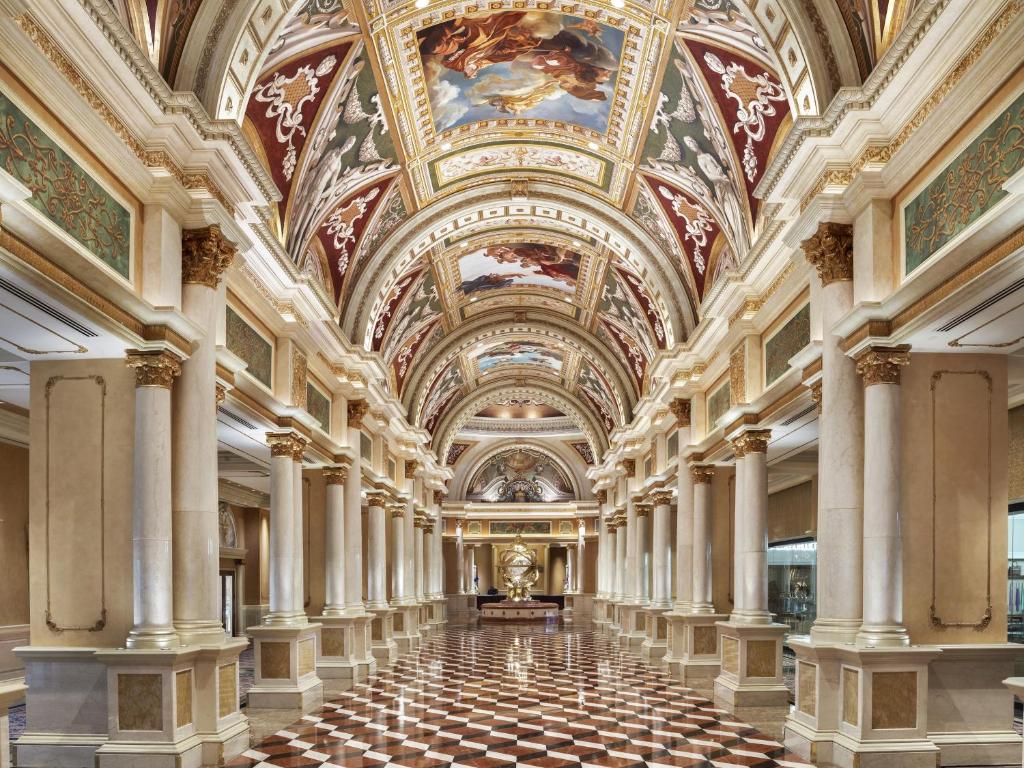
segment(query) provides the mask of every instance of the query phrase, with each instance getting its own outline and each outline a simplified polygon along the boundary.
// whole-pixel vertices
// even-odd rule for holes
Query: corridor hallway
[[[595,766],[625,768],[636,766],[807,766],[806,761],[788,752],[776,739],[716,708],[707,698],[644,663],[588,624],[560,625],[453,625],[427,638],[416,652],[400,658],[393,666],[339,694],[328,703],[228,762],[228,766],[445,766]]]

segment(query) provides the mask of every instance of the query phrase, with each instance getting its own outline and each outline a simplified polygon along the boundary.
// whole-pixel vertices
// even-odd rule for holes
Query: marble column
[[[863,391],[854,362],[842,350],[842,338],[832,332],[836,324],[853,307],[853,228],[847,224],[822,223],[815,234],[801,245],[807,258],[816,269],[822,285],[821,295],[823,332],[821,392],[821,414],[819,418],[819,487],[817,534],[817,594],[816,617],[810,637],[817,642],[853,643],[862,622],[862,563],[864,434]]]
[[[637,602],[644,605],[648,604],[650,600],[650,591],[651,573],[648,529],[652,510],[652,504],[645,502],[636,505],[637,515],[636,524],[636,566],[635,597]]]
[[[388,606],[386,584],[387,570],[386,509],[388,503],[386,495],[376,492],[369,494],[367,499],[368,509],[367,519],[368,531],[368,540],[367,607],[374,609],[386,609]]]
[[[771,617],[767,604],[767,475],[766,452],[771,430],[752,430],[745,433],[736,440],[744,455],[743,507],[737,514],[735,558],[742,563],[742,581],[735,585],[735,607],[731,620],[752,623],[771,623]]]
[[[166,649],[179,645],[173,622],[173,590],[171,460],[171,388],[174,378],[181,373],[181,360],[165,350],[148,352],[129,351],[126,363],[136,372],[133,478],[132,555],[133,624],[126,641],[127,648]]]
[[[292,433],[267,433],[267,441],[271,451],[270,486],[269,579],[270,583],[269,610],[262,623],[270,625],[289,625],[302,623],[301,599],[297,593],[294,577],[295,573],[294,477],[293,458],[296,448],[296,439]]]
[[[694,598],[692,590],[694,549],[693,536],[693,515],[694,503],[692,479],[686,470],[680,454],[677,467],[676,528],[676,538],[674,570],[675,574],[675,613],[690,612],[691,604]],[[677,440],[680,451],[691,443],[691,402],[686,399],[675,399],[670,406],[676,420]]]
[[[566,556],[565,589],[567,594],[571,594],[576,592],[576,543],[568,543],[566,546]]]
[[[224,238],[218,226],[200,228],[182,232],[182,313],[207,333],[194,344],[191,356],[185,361],[173,397],[172,463],[174,624],[182,644],[221,644],[225,639],[220,613],[218,483],[217,467],[216,340],[214,331],[222,308],[217,289],[219,278],[235,257],[236,247]]]
[[[348,445],[353,454],[351,473],[351,477],[345,485],[344,537],[345,545],[345,607],[350,614],[360,614],[364,612],[362,584],[363,580],[362,523],[362,481],[361,432],[362,420],[369,408],[366,400],[350,400],[347,404]]]
[[[465,560],[465,548],[463,536],[463,528],[460,520],[456,522],[456,556],[457,584],[458,594],[464,595],[469,593],[466,587]]]
[[[577,558],[576,579],[575,592],[583,594],[585,587],[585,550],[586,546],[585,535],[585,523],[581,520],[578,524],[577,547]]]
[[[901,431],[900,367],[909,363],[909,346],[893,348],[873,347],[858,356],[856,364],[864,383],[864,502],[863,543],[863,623],[857,636],[857,644],[864,647],[909,646],[909,638],[903,623],[901,508]]]
[[[652,494],[653,516],[652,544],[653,552],[653,594],[652,607],[666,609],[672,607],[671,590],[670,550],[672,541],[670,526],[672,497],[671,491],[657,490]]]
[[[623,597],[626,602],[635,603],[639,601],[639,587],[642,576],[639,571],[639,564],[637,560],[637,504],[630,499],[627,503],[626,518],[626,545],[623,584]]]
[[[733,613],[739,605],[739,599],[738,595],[744,582],[744,575],[743,571],[744,561],[739,553],[738,546],[741,536],[745,536],[745,532],[741,531],[746,524],[746,515],[745,511],[746,503],[746,466],[743,442],[734,440],[732,444],[735,457],[734,472],[734,502],[733,539],[731,543],[733,550]]]
[[[693,491],[693,560],[691,612],[697,614],[711,614],[715,612],[712,597],[712,498],[711,494],[714,466],[694,466],[690,469]]]
[[[294,532],[293,537],[294,555],[293,559],[294,579],[294,586],[298,608],[304,615],[306,601],[304,559],[304,545],[305,541],[304,522],[304,488],[302,472],[302,458],[304,454],[307,441],[297,436],[294,443],[292,474],[294,487],[293,494],[293,518]]]
[[[425,549],[424,532],[427,522],[416,519],[414,523],[414,592],[417,602],[423,602],[426,597],[425,583],[426,579],[427,560],[430,551]]]
[[[415,532],[414,532],[416,488],[417,481],[415,477],[418,467],[418,462],[407,459],[404,463],[404,474],[406,482],[406,491],[409,495],[402,523],[404,531],[403,538],[403,558],[405,563],[403,593],[407,603],[413,603],[416,599],[415,576]]]
[[[346,609],[346,585],[345,562],[346,549],[345,530],[345,501],[348,464],[323,468],[323,474],[326,485],[325,500],[325,602],[323,616],[342,616]]]
[[[626,589],[626,574],[628,542],[626,523],[623,519],[617,519],[615,523],[616,554],[615,567],[615,599],[623,602],[628,596]]]
[[[390,502],[387,507],[391,521],[391,545],[392,549],[390,559],[391,591],[392,605],[404,604],[407,598],[406,591],[406,567],[405,524],[406,511],[404,502]]]
[[[475,554],[476,548],[476,544],[467,547],[467,558],[468,560],[466,570],[468,574],[469,587],[467,591],[471,594],[477,594],[476,569],[476,558]]]

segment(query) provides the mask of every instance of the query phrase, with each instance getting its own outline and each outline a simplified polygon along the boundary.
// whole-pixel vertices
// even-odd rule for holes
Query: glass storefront
[[[768,606],[777,622],[787,624],[790,628],[790,634],[808,634],[815,617],[816,573],[816,541],[812,539],[800,539],[770,544],[768,550]]]
[[[1008,641],[1024,643],[1024,502],[1010,504],[1008,535]]]

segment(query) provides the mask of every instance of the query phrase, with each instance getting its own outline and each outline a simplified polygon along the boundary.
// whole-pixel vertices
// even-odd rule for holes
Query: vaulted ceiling
[[[352,341],[381,356],[412,423],[430,430],[442,458],[468,419],[509,398],[525,398],[572,420],[597,455],[614,429],[628,422],[657,356],[685,341],[722,276],[739,267],[764,227],[767,215],[757,196],[758,183],[794,119],[819,114],[839,86],[859,82],[883,53],[915,3],[859,0],[598,0],[564,3],[524,0],[482,4],[447,0],[267,0],[240,4],[225,0],[113,0],[150,58],[174,87],[195,90],[216,117],[237,119],[281,192],[277,204],[259,214],[292,260],[336,305],[339,325]]]

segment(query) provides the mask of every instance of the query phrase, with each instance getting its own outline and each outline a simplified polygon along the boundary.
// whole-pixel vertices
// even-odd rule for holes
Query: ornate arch
[[[453,494],[448,498],[461,500],[466,498],[470,484],[482,467],[489,461],[499,454],[518,448],[524,448],[544,454],[556,464],[572,483],[572,488],[575,499],[580,500],[582,489],[579,482],[579,473],[556,451],[548,445],[540,441],[527,438],[509,438],[487,448],[460,472],[458,478],[458,485],[452,485]]]

